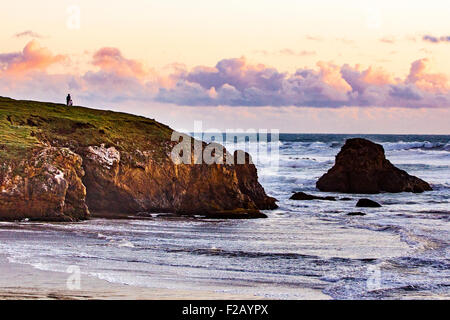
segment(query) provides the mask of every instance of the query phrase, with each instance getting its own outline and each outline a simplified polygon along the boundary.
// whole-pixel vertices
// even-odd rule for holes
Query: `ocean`
[[[0,223],[0,254],[6,255],[11,262],[27,264],[39,269],[65,272],[69,266],[78,266],[83,274],[97,277],[112,282],[144,287],[192,290],[204,290],[277,299],[304,299],[317,297],[317,293],[324,294],[334,299],[369,299],[450,298],[450,262],[449,258],[450,228],[450,135],[346,135],[324,134],[280,134],[279,141],[269,141],[269,148],[278,148],[279,159],[276,166],[267,158],[257,162],[259,179],[268,194],[278,199],[279,209],[266,212],[268,219],[244,220],[216,220],[199,217],[185,218],[156,214],[150,219],[113,220],[95,219],[77,223],[56,223],[6,222]],[[430,183],[434,191],[418,194],[409,193],[364,195],[325,194],[340,198],[351,197],[350,201],[294,201],[288,199],[296,190],[319,195],[314,182],[334,164],[334,158],[347,138],[356,136],[367,138],[384,146],[387,158],[396,166]],[[368,197],[382,204],[382,208],[355,208],[356,201],[363,197]],[[230,152],[235,148],[246,148],[253,155],[265,143],[251,142],[246,145],[228,145]],[[363,211],[366,216],[347,216],[352,211]]]

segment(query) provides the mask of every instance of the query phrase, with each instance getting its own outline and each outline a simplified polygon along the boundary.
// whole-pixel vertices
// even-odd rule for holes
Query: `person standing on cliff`
[[[72,99],[70,94],[68,94],[66,98],[66,102],[67,106],[72,106],[73,104]]]

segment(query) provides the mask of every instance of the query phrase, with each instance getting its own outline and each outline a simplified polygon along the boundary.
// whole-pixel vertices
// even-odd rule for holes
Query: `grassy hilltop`
[[[104,144],[108,146],[113,146],[120,151],[132,151],[136,149],[154,149],[155,145],[159,145],[170,138],[172,131],[169,127],[151,119],[126,113],[98,110],[82,107],[68,107],[62,104],[58,104],[42,102],[16,100],[8,98],[0,97],[0,159],[7,160],[20,160],[37,147],[41,146],[47,142],[73,148]]]

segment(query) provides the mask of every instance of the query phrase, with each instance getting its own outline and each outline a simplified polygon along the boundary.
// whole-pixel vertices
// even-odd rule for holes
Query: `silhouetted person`
[[[72,99],[70,94],[68,94],[66,98],[67,107],[68,106],[72,106],[73,104]]]

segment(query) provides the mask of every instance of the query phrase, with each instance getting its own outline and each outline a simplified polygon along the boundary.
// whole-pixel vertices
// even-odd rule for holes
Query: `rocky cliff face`
[[[59,105],[22,101],[0,98],[0,130],[4,130],[6,139],[0,142],[0,219],[20,219],[27,218],[39,220],[70,221],[88,218],[89,214],[115,217],[146,212],[171,212],[180,214],[238,218],[265,217],[259,210],[276,208],[275,199],[267,196],[257,178],[257,170],[248,157],[246,164],[175,164],[170,156],[176,142],[171,141],[171,129],[153,120],[125,114],[82,108],[69,108]],[[202,149],[208,147],[203,142]]]
[[[335,165],[317,181],[316,186],[320,191],[351,193],[364,193],[369,194],[383,192],[413,192],[417,193],[432,190],[428,183],[397,168],[389,161],[385,157],[384,150],[382,146],[365,139],[356,138],[347,140],[341,150],[336,157]]]
[[[82,157],[65,148],[47,147],[33,153],[31,158],[16,162],[4,162],[0,168],[0,217],[4,220],[14,220],[26,218],[53,221],[71,221],[86,218],[89,214],[88,208],[85,202],[86,196],[86,189],[82,182],[84,172],[82,166]]]
[[[268,197],[257,180],[257,174],[255,166],[249,163],[241,165],[211,164],[175,164],[168,156],[161,159],[155,160],[151,152],[136,150],[139,155],[135,157],[127,153],[122,154],[115,148],[102,145],[89,147],[82,152],[86,174],[83,181],[87,189],[87,203],[91,211],[104,214],[119,213],[158,212],[171,212],[190,215],[201,215],[242,218],[247,217],[265,217],[258,210],[276,208],[275,199]],[[120,159],[122,157],[139,161],[132,163]],[[168,144],[167,155],[171,151]]]

